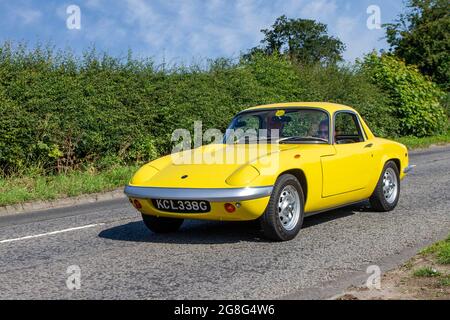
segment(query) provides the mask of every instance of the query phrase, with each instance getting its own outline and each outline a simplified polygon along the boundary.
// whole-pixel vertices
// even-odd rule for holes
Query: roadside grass
[[[450,275],[449,275],[445,277],[443,277],[440,281],[440,285],[445,286],[446,286],[450,287]]]
[[[360,287],[351,287],[346,290],[343,295],[339,296],[337,300],[381,300],[418,299],[423,300],[446,299],[450,298],[450,264],[447,258],[450,251],[450,233],[446,239],[433,244],[423,249],[401,266],[386,272],[383,276],[382,286],[381,290],[369,290],[366,286]]]
[[[450,264],[450,235],[444,240],[436,243],[424,249],[420,252],[420,254],[425,255],[432,255],[436,257],[438,263],[446,265]]]
[[[75,171],[65,174],[51,175],[47,176],[43,175],[21,175],[17,177],[4,178],[0,178],[0,206],[8,205],[35,200],[49,200],[61,198],[77,196],[83,194],[93,193],[113,190],[126,184],[137,169],[137,166],[118,166],[101,172],[96,172],[91,170],[81,171]]]
[[[423,267],[414,271],[413,274],[416,277],[436,277],[441,276],[441,273],[438,271],[430,267]]]
[[[449,271],[450,263],[450,233],[446,239],[435,243],[430,246],[425,248],[419,252],[418,256],[421,257],[433,265],[434,267],[427,266],[423,266],[417,269],[412,272],[413,276],[419,278],[435,278],[438,285],[444,287],[450,287],[450,275]]]
[[[409,136],[394,138],[392,139],[403,144],[407,146],[408,149],[426,148],[432,145],[441,145],[445,144],[450,143],[450,129],[449,129],[446,134],[439,135],[428,137],[420,137]]]

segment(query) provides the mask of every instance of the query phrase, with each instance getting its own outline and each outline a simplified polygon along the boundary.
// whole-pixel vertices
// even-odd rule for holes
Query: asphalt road
[[[271,243],[260,238],[256,227],[251,223],[187,222],[177,234],[160,236],[146,230],[137,213],[125,199],[0,218],[0,299],[7,299],[191,299],[228,299],[329,298],[351,284],[364,283],[368,276],[365,269],[370,265],[378,265],[384,271],[402,262],[423,246],[446,236],[450,229],[450,147],[441,147],[411,154],[411,163],[418,165],[414,172],[403,181],[398,209],[388,213],[375,213],[362,206],[354,206],[306,218],[304,226],[296,240],[283,243]],[[68,266],[80,267],[80,289],[68,290],[66,283]]]

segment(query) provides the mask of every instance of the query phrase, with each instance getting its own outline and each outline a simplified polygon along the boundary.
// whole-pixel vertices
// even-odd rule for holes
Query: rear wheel
[[[285,241],[290,240],[296,237],[300,230],[303,222],[304,212],[304,197],[302,188],[296,177],[290,174],[285,174],[279,177],[275,185],[266,210],[260,219],[261,228],[264,236],[275,241]]]
[[[142,216],[144,223],[148,229],[155,233],[165,233],[176,232],[181,226],[184,220],[182,219],[171,218],[159,217],[148,215],[142,214]]]
[[[374,192],[370,198],[370,203],[372,208],[377,211],[384,212],[393,210],[396,206],[398,202],[400,193],[400,185],[399,172],[396,164],[392,161],[388,161],[385,165]]]

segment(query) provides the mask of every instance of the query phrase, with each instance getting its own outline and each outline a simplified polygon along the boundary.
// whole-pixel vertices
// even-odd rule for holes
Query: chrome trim
[[[124,190],[124,192],[128,197],[144,199],[162,199],[185,200],[204,200],[214,202],[237,201],[250,200],[270,196],[273,190],[273,186],[239,188],[171,188],[149,187],[140,187],[127,185]]]
[[[404,174],[406,174],[412,171],[416,165],[409,165],[403,170]]]

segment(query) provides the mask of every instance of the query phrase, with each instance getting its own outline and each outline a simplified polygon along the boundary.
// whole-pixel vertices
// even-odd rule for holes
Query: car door
[[[372,149],[373,145],[367,140],[361,125],[357,114],[350,111],[339,111],[334,114],[333,129],[333,145],[335,149],[335,154],[321,157],[321,161],[323,177],[322,190],[322,197],[328,197],[365,189],[369,183],[370,177],[368,173],[371,169],[373,160]]]

